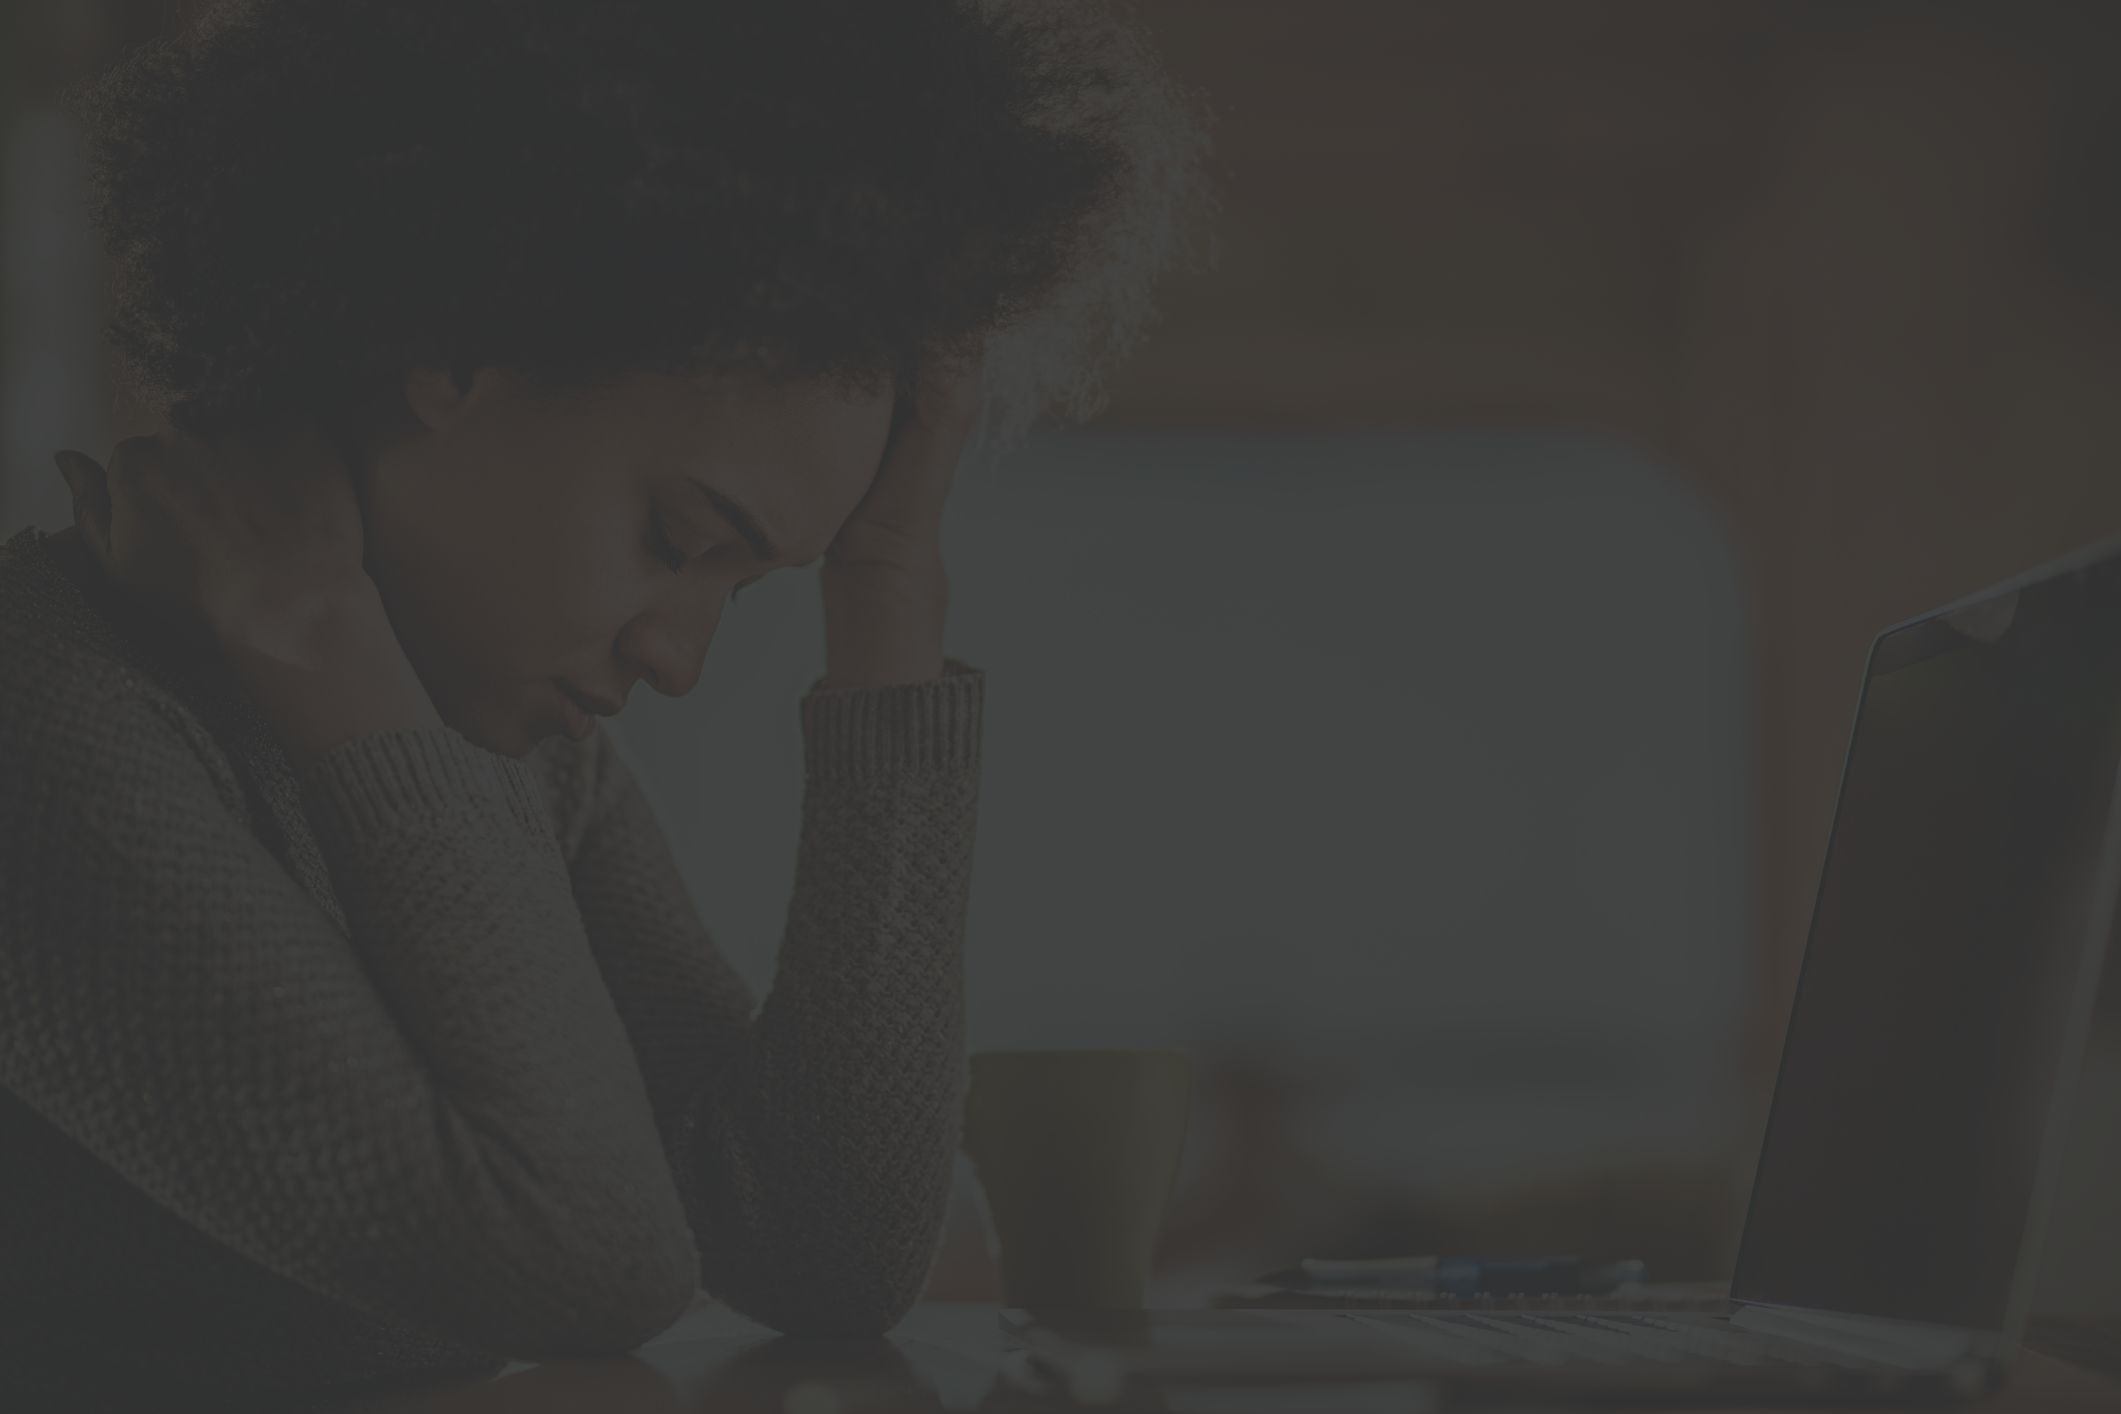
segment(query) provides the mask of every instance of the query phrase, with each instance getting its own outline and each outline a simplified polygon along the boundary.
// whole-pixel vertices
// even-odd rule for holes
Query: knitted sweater
[[[579,744],[555,737],[519,761],[486,751],[450,729],[381,731],[343,744],[296,771],[220,665],[178,661],[112,595],[75,533],[27,530],[0,546],[0,1409],[116,1408],[136,1388],[165,1408],[297,1408],[310,1399],[497,1372],[505,1363],[625,1352],[674,1322],[701,1287],[765,1324],[794,1334],[873,1335],[894,1324],[922,1289],[944,1217],[964,1094],[962,948],[978,797],[983,675],[953,659],[933,683],[806,694],[799,704],[807,770],[796,876],[773,988],[758,1009],[703,927],[641,789],[601,729]]]

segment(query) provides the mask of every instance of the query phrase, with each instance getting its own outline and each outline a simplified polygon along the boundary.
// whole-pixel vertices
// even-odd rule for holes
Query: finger
[[[198,445],[183,434],[160,432],[126,438],[114,447],[110,462],[110,481],[125,514],[138,517],[142,523],[158,526],[195,526],[212,521],[218,508],[215,481],[199,474],[201,463],[193,449]]]
[[[152,435],[129,436],[116,443],[108,461],[109,473],[114,476],[137,475],[159,457],[161,449],[159,439]]]
[[[984,359],[975,357],[951,362],[936,362],[923,366],[916,387],[914,401],[917,415],[921,421],[939,425],[961,424],[968,429],[978,412],[983,391]]]
[[[978,364],[926,364],[898,425],[886,458],[887,464],[900,460],[919,461],[942,471],[945,480],[973,429],[980,408],[982,367]]]
[[[963,452],[969,427],[931,422],[916,417],[908,419],[895,434],[881,466],[854,514],[864,523],[910,535],[937,524],[958,461]]]

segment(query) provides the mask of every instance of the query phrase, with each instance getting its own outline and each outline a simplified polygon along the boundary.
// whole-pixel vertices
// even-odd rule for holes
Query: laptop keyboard
[[[1735,1366],[1822,1365],[1868,1371],[1888,1369],[1881,1362],[1728,1328],[1720,1323],[1678,1321],[1658,1315],[1618,1314],[1467,1312],[1350,1312],[1348,1318],[1380,1325],[1442,1362],[1465,1364],[1548,1364],[1709,1363]]]

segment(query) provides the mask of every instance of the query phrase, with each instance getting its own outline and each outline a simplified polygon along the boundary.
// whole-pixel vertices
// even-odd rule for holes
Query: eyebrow
[[[779,561],[782,557],[780,551],[760,526],[757,520],[745,507],[716,488],[693,476],[687,481],[701,492],[733,527],[756,556],[765,561]]]

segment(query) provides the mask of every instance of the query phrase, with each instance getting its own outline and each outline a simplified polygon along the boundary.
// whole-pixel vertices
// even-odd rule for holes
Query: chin
[[[525,758],[546,741],[564,734],[555,729],[526,725],[517,727],[513,733],[497,740],[486,748],[499,754],[517,759]]]
[[[475,746],[506,757],[521,759],[527,756],[547,737],[558,733],[551,730],[541,730],[529,722],[508,720],[498,722],[488,719],[458,716],[444,718],[448,725]]]

